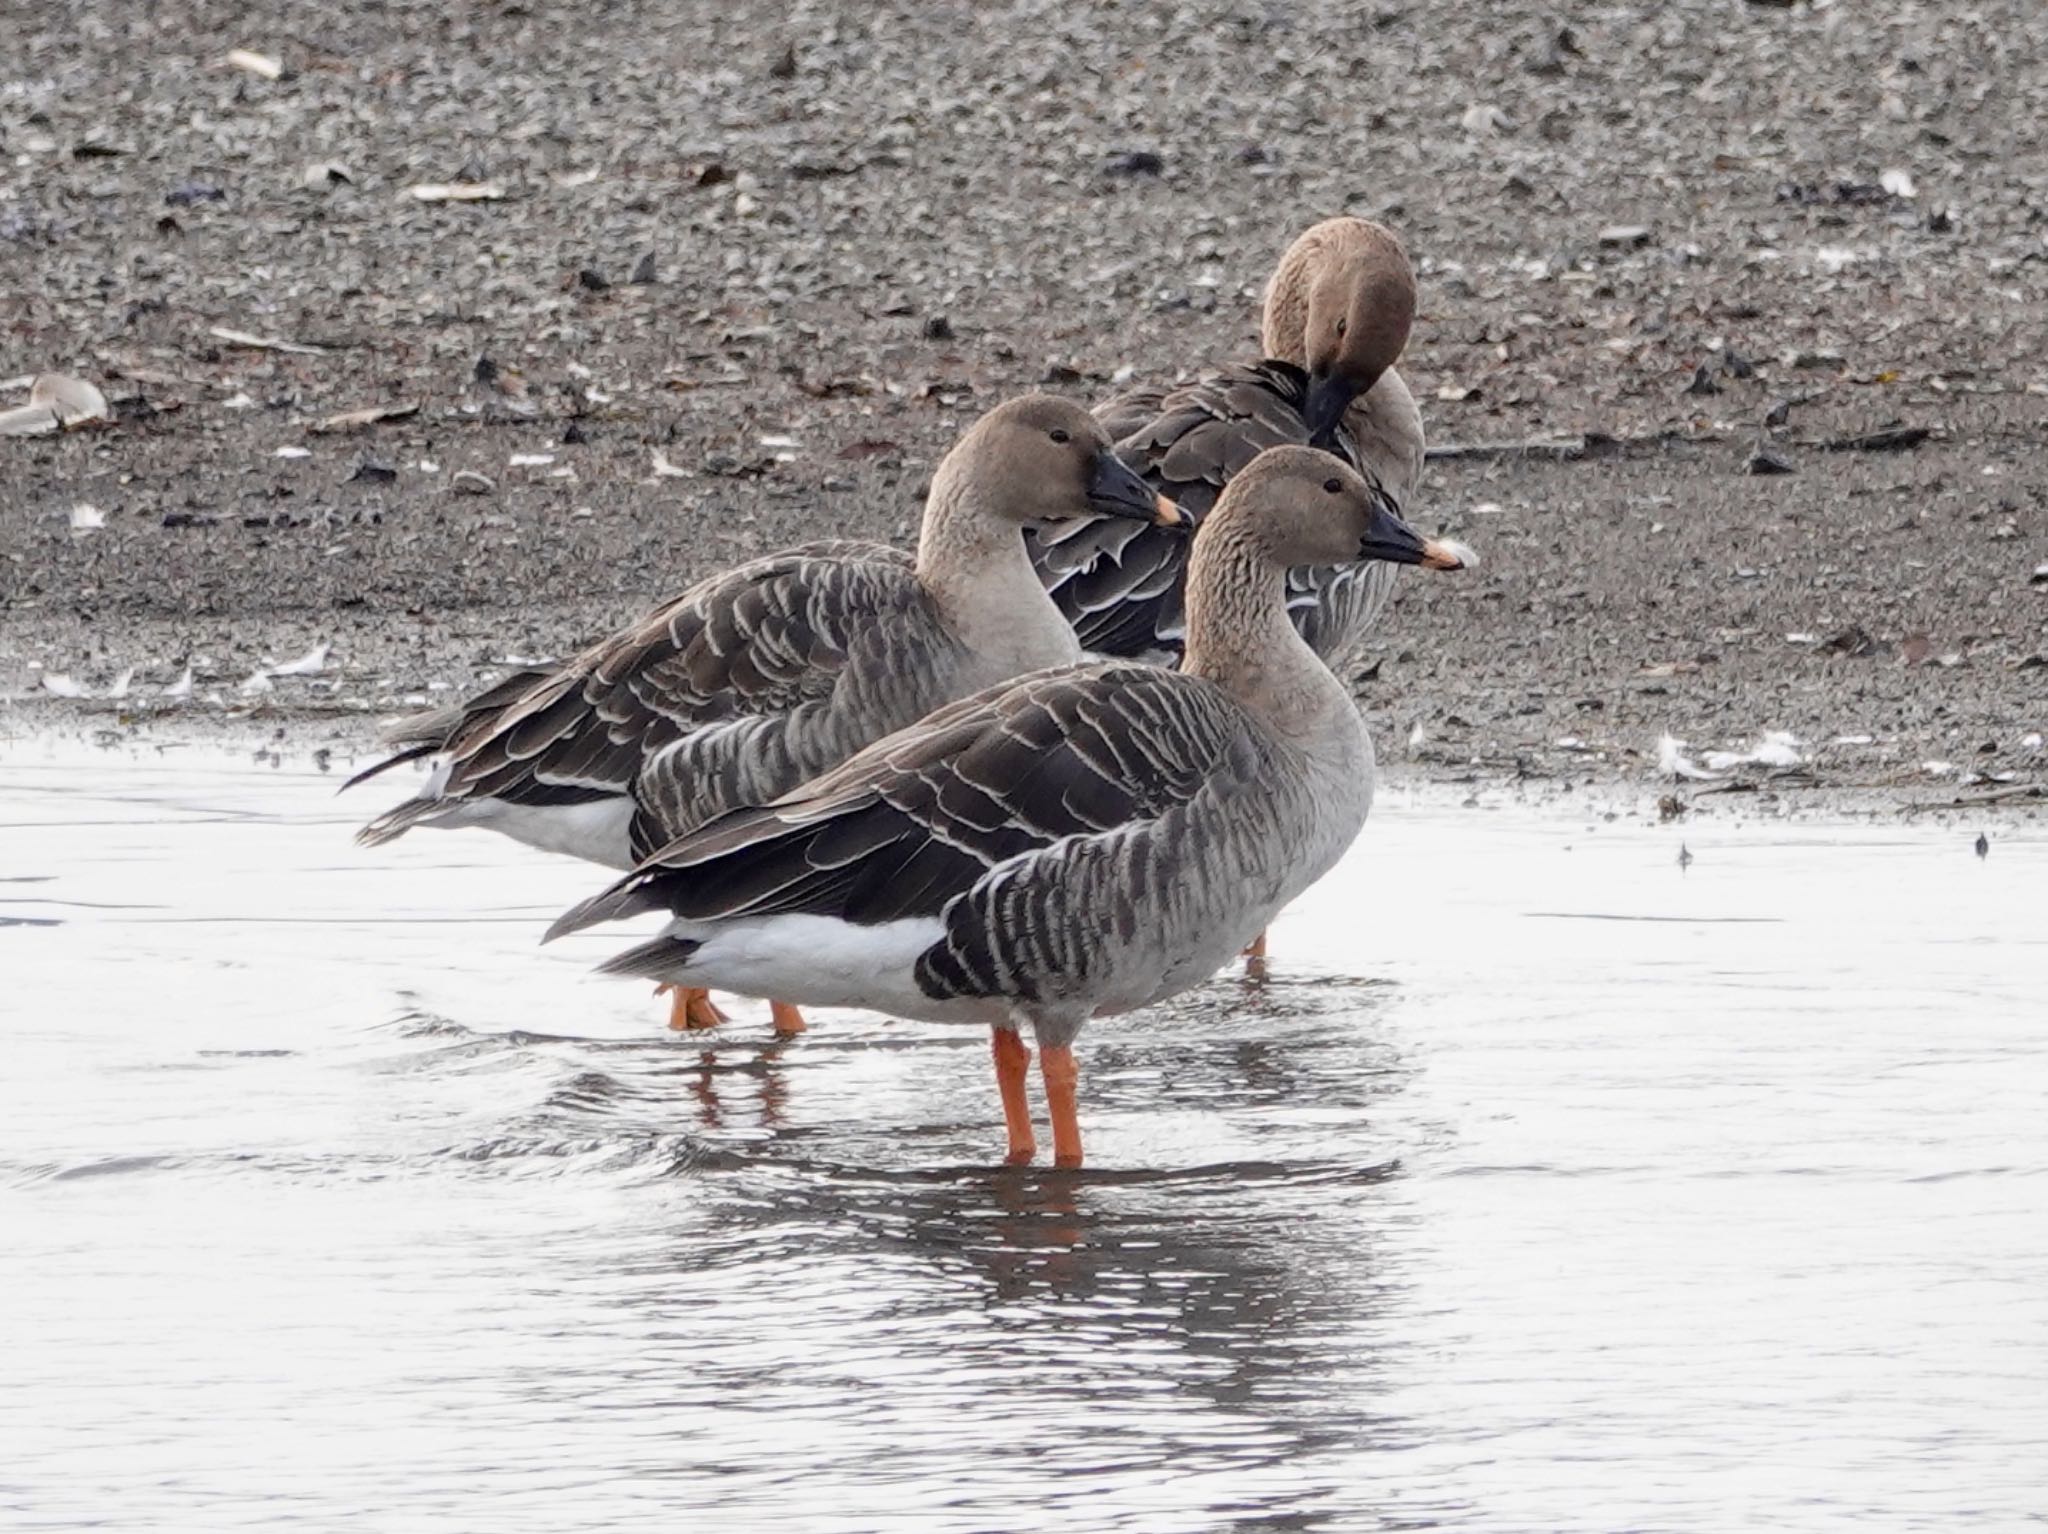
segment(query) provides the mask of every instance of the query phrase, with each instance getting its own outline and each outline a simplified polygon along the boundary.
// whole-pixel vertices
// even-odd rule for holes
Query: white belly
[[[862,1008],[904,1018],[941,1022],[986,1023],[1006,1020],[1010,1011],[1003,1002],[977,999],[934,1000],[916,985],[916,959],[943,935],[943,924],[934,917],[905,918],[868,927],[813,914],[786,914],[713,923],[671,922],[664,933],[702,945],[665,980],[806,1005]]]
[[[487,799],[457,802],[444,813],[422,821],[421,825],[446,828],[475,827],[490,829],[536,849],[572,856],[624,871],[632,867],[629,830],[634,811],[631,799],[620,796],[571,805],[528,806]]]

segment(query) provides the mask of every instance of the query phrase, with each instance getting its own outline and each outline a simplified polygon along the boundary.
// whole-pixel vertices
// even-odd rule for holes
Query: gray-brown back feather
[[[1225,692],[1199,679],[1149,666],[1109,661],[1047,672],[970,697],[873,747],[778,803],[737,811],[657,852],[640,870],[564,917],[551,935],[649,909],[703,922],[802,913],[868,926],[912,916],[942,917],[945,935],[918,962],[918,984],[932,997],[999,996],[1037,1002],[1051,991],[1088,989],[1120,952],[1180,941],[1184,929],[1207,930],[1220,918],[1217,909],[1280,878],[1299,850],[1285,823],[1315,813],[1298,778],[1274,762],[1286,750]]]
[[[447,779],[434,800],[401,805],[366,831],[392,820],[390,834],[465,801],[489,799],[520,805],[555,805],[631,795],[638,805],[632,836],[638,853],[735,804],[770,799],[890,729],[913,720],[947,692],[949,645],[905,553],[882,545],[829,540],[784,551],[717,575],[509,695],[504,684],[466,706],[439,744],[450,758]],[[918,673],[887,653],[891,647],[916,647],[929,665]]]
[[[1227,483],[1262,451],[1275,446],[1308,445],[1305,372],[1287,363],[1270,359],[1222,366],[1177,389],[1137,389],[1105,401],[1095,412],[1117,438],[1119,454],[1150,482],[1199,518],[1211,509]],[[1027,541],[1043,581],[1087,650],[1104,655],[1179,655],[1185,640],[1183,592],[1190,540],[1143,524],[1098,519],[1031,535]],[[1318,654],[1330,659],[1353,644],[1383,609],[1396,575],[1394,566],[1379,564],[1302,568],[1288,572],[1288,608],[1294,623]],[[1336,434],[1336,453],[1388,493],[1347,425]]]

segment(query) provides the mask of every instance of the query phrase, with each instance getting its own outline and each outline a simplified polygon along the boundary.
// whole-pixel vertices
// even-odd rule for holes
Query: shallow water
[[[347,836],[389,793],[332,798],[333,777],[182,752],[112,757],[17,745],[0,763],[0,1333],[0,1520],[16,1528],[646,1529],[650,1514],[728,1530],[1983,1529],[2036,1525],[2048,1507],[2047,932],[2048,842],[2017,832],[1972,857],[1973,828],[1695,823],[1683,872],[1675,829],[1387,796],[1350,861],[1275,926],[1270,981],[1229,976],[1150,1014],[1091,1026],[1082,1043],[1086,1173],[991,1170],[1002,1132],[982,1035],[844,1014],[778,1044],[755,1007],[706,1044],[669,1034],[642,988],[586,974],[623,935],[533,948],[544,919],[596,886],[593,872],[474,833],[422,833],[369,853]]]

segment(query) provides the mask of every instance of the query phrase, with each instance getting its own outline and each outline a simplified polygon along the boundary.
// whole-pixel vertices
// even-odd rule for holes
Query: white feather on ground
[[[1658,768],[1660,773],[1671,778],[1710,781],[1718,780],[1718,774],[1703,769],[1684,754],[1685,742],[1666,733],[1660,737],[1658,745]]]
[[[1716,751],[1705,753],[1702,759],[1708,770],[1723,773],[1737,766],[1750,765],[1784,769],[1804,765],[1806,759],[1798,748],[1800,743],[1790,731],[1766,731],[1748,750],[1739,752]]]
[[[1716,781],[1737,767],[1748,766],[1787,769],[1805,765],[1807,758],[1800,749],[1801,743],[1789,730],[1764,731],[1748,749],[1706,751],[1697,762],[1685,754],[1686,742],[1666,733],[1661,736],[1658,745],[1658,769],[1661,774],[1676,779]]]

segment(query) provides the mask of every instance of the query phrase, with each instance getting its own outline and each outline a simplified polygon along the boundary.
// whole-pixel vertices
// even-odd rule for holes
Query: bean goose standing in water
[[[937,467],[915,560],[890,547],[846,541],[807,544],[716,575],[548,673],[514,678],[453,709],[399,723],[390,737],[404,749],[351,782],[407,760],[440,757],[420,793],[369,822],[357,839],[376,846],[420,825],[489,827],[526,844],[627,870],[647,853],[726,811],[771,800],[945,703],[1026,671],[1081,659],[1076,637],[1037,581],[1022,547],[1022,529],[1094,515],[1185,525],[1185,516],[1117,459],[1104,428],[1080,406],[1041,394],[1006,403],[979,421]],[[705,1027],[721,1019],[702,988],[677,989],[671,1024]],[[800,1013],[777,1001],[777,1030],[801,1030]]]
[[[1131,390],[1096,407],[1128,462],[1198,518],[1208,512],[1232,477],[1265,448],[1296,443],[1326,447],[1366,475],[1406,514],[1424,461],[1423,426],[1413,398],[1394,367],[1411,329],[1417,295],[1413,270],[1396,236],[1378,224],[1346,216],[1317,223],[1287,249],[1267,286],[1262,325],[1263,361],[1225,364],[1186,386]],[[1183,586],[1189,554],[1183,542],[1119,523],[1077,522],[1036,534],[1028,541],[1042,577],[1089,651],[1106,655],[1177,656],[1184,642]],[[1288,571],[1287,602],[1293,621],[1316,652],[1337,666],[1384,608],[1397,570],[1384,564],[1307,565]]]
[[[1110,660],[1040,671],[943,708],[774,803],[730,814],[671,844],[609,890],[565,914],[548,936],[657,909],[672,916],[661,934],[604,964],[605,971],[990,1027],[1012,1162],[1028,1161],[1036,1149],[1026,1098],[1027,1025],[1037,1040],[1057,1163],[1081,1164],[1072,1041],[1085,1019],[1149,1005],[1202,981],[1340,857],[1362,826],[1373,792],[1373,752],[1351,695],[1297,633],[1285,608],[1285,571],[1300,565],[1374,560],[1458,568],[1456,554],[1415,534],[1360,475],[1313,448],[1278,448],[1236,477],[1197,534],[1188,580],[1188,630],[1183,670]]]

